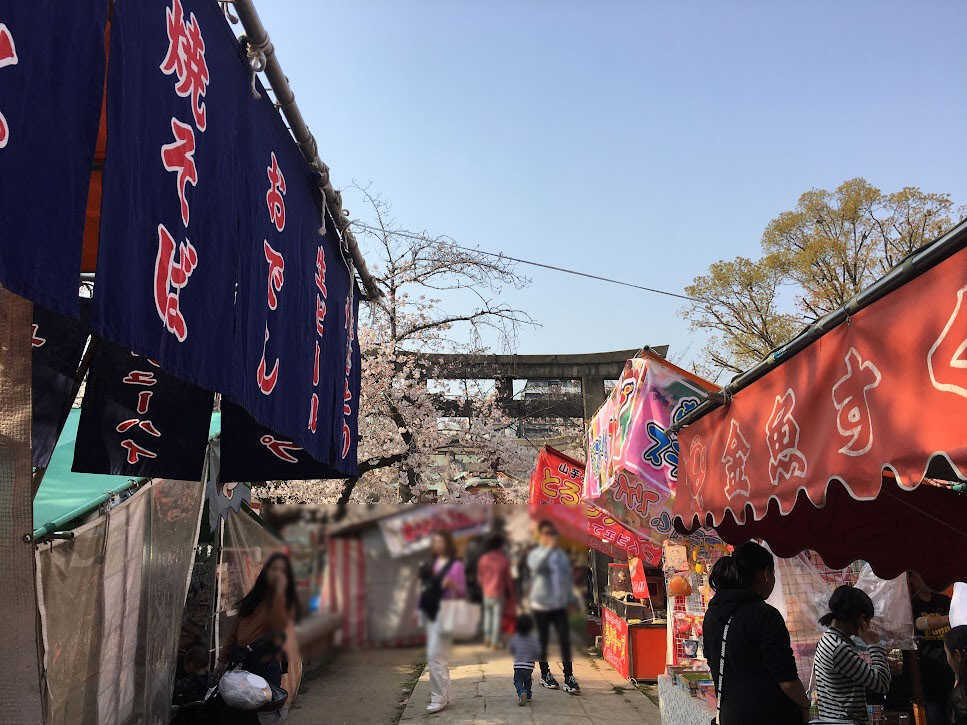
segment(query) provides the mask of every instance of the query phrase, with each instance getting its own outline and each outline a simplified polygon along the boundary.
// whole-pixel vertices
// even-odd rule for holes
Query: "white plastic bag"
[[[481,614],[479,605],[463,599],[443,599],[437,617],[440,622],[440,628],[443,635],[458,640],[472,639],[477,633]]]
[[[874,602],[874,625],[883,635],[883,639],[889,648],[908,649],[915,649],[913,614],[907,579],[905,573],[892,580],[882,580],[877,577],[867,563],[863,568],[857,581],[856,587],[866,592]]]
[[[967,625],[967,583],[957,582],[954,585],[953,595],[949,614],[950,626],[954,627],[963,625]]]
[[[227,706],[241,710],[256,710],[268,704],[272,698],[272,692],[271,688],[264,678],[241,669],[227,671],[222,677],[219,683],[219,693]]]

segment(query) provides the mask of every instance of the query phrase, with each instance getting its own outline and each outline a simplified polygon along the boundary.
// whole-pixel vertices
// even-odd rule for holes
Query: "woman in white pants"
[[[421,571],[424,587],[420,599],[420,608],[425,622],[427,641],[427,658],[431,696],[426,709],[428,713],[441,712],[449,703],[449,662],[452,645],[452,638],[441,633],[438,615],[440,603],[446,599],[462,598],[466,596],[466,581],[463,563],[457,559],[452,536],[447,532],[439,532],[433,535],[432,546],[433,560],[426,563]]]

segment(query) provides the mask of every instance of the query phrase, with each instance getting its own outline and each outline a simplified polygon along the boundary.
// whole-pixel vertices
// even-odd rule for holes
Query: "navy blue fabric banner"
[[[85,212],[103,93],[104,71],[104,37],[108,0],[5,0],[0,3],[0,219],[0,283],[12,291],[61,314],[76,316]]]
[[[83,400],[72,469],[77,472],[119,475],[141,478],[160,477],[200,482],[208,439],[213,399],[212,393],[180,380],[165,372],[154,362],[103,340],[97,340]]]
[[[246,146],[252,167],[245,175],[249,194],[241,206],[251,215],[242,225],[254,230],[248,239],[242,239],[238,301],[237,369],[240,374],[239,385],[230,396],[262,424],[310,452],[314,459],[328,464],[339,459],[334,436],[343,423],[333,403],[343,384],[345,352],[342,315],[348,288],[348,274],[333,229],[320,234],[323,223],[321,200],[310,169],[265,93],[261,100],[251,100],[246,108],[251,130]]]
[[[107,104],[108,132],[93,326],[108,338],[159,361],[168,372],[211,390],[232,390],[231,351],[235,319],[234,298],[239,239],[252,239],[252,230],[240,226],[240,183],[243,132],[250,95],[248,71],[239,47],[218,4],[210,0],[122,0],[115,3],[112,18]]]
[[[316,461],[290,437],[280,435],[261,425],[242,408],[223,398],[221,408],[221,434],[220,438],[221,458],[218,477],[219,483],[243,482],[259,482],[273,480],[302,480],[344,478],[344,474],[329,465]]]
[[[347,476],[357,475],[358,423],[361,380],[361,355],[357,337],[358,327],[359,292],[354,285],[352,298],[347,297],[342,307],[342,319],[343,323],[341,340],[347,353],[343,358],[342,376],[337,397],[337,413],[339,424],[333,428],[338,431],[335,443],[337,451],[333,466]]]
[[[81,305],[79,319],[64,316],[50,311],[39,305],[33,306],[32,353],[32,463],[36,468],[46,467],[65,423],[73,401],[76,374],[90,335],[88,320],[89,307],[86,303]]]

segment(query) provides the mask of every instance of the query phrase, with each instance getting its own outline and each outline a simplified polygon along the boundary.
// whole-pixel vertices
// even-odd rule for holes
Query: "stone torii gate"
[[[493,379],[496,383],[497,398],[503,408],[516,417],[527,417],[529,412],[526,402],[513,399],[513,380],[581,380],[581,396],[565,396],[561,399],[539,403],[544,417],[582,417],[588,422],[606,399],[605,381],[618,379],[627,360],[636,356],[644,349],[662,357],[666,357],[668,345],[626,350],[584,354],[558,355],[478,355],[456,354],[417,354],[419,364],[424,370],[427,378],[443,380],[474,380]]]

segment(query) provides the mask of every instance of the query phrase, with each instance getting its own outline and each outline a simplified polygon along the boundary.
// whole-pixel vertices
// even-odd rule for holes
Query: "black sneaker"
[[[540,682],[540,686],[550,689],[559,689],[559,684],[554,677],[550,672],[541,675]]]
[[[569,694],[580,694],[581,690],[579,685],[573,675],[569,675],[564,678],[563,690]]]

